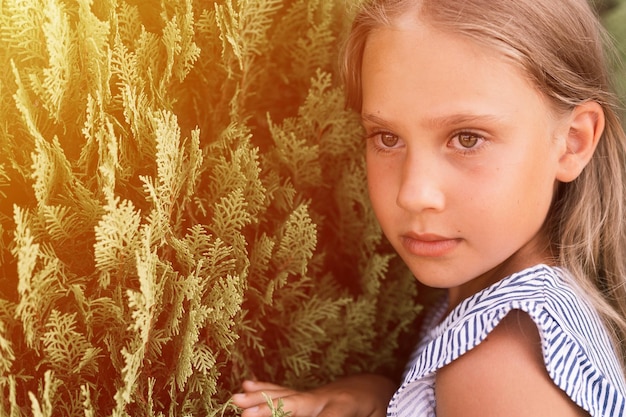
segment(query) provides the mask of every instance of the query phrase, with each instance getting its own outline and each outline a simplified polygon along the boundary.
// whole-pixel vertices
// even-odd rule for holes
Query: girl
[[[345,62],[348,103],[361,114],[365,132],[369,194],[382,230],[418,280],[427,285],[447,289],[446,299],[432,311],[402,382],[387,406],[388,416],[626,416],[626,386],[624,375],[626,324],[626,264],[625,189],[626,137],[617,116],[606,70],[601,26],[585,0],[378,0],[367,3],[357,16],[347,45]],[[262,391],[296,416],[383,415],[393,384],[373,375],[349,377],[311,392],[299,392],[267,383],[244,382],[244,393],[233,396],[234,403],[244,408],[243,417],[269,416]]]

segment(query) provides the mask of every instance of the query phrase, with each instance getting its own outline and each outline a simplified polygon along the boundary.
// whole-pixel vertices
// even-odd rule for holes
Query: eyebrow
[[[502,117],[490,114],[480,114],[460,113],[454,114],[426,118],[425,125],[434,128],[440,128],[448,126],[456,126],[470,123],[496,123],[502,120]],[[371,113],[365,113],[361,115],[362,122],[368,122],[383,126],[389,126],[391,123],[383,118]]]
[[[364,122],[371,122],[371,123],[383,126],[387,126],[389,123],[384,119],[377,116],[373,114],[367,113],[362,113],[361,116],[361,120]]]

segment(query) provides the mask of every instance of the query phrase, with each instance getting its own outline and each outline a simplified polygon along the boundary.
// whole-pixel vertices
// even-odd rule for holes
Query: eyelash
[[[470,155],[479,151],[487,141],[484,136],[476,132],[465,130],[460,131],[454,132],[451,138],[448,142],[448,146],[453,148],[457,151],[464,155]],[[468,136],[477,139],[478,143],[468,149],[459,144],[458,148],[452,145],[453,141],[457,140],[462,136]]]
[[[373,149],[377,154],[388,154],[392,152],[397,148],[393,147],[388,147],[381,144],[383,135],[389,135],[397,138],[398,143],[401,140],[398,135],[396,135],[388,131],[375,131],[365,136],[368,143]]]

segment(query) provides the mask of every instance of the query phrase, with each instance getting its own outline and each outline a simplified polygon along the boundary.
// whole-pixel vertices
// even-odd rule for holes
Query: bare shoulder
[[[470,416],[524,416],[547,415],[564,417],[589,415],[568,398],[550,379],[543,362],[540,337],[535,324],[527,314],[518,310],[512,310],[481,344],[437,372],[435,388],[438,417]]]

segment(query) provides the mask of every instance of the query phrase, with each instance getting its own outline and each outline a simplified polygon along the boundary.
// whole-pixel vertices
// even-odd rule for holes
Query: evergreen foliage
[[[614,68],[614,78],[616,87],[622,101],[626,105],[626,0],[596,0],[600,7],[600,10],[603,16],[603,22],[612,36],[617,49],[618,55],[616,60],[617,62]]]
[[[0,7],[0,261],[0,416],[169,416],[238,414],[227,400],[245,378],[256,377],[303,388],[322,383],[337,376],[360,371],[398,372],[404,347],[410,346],[418,310],[415,283],[386,247],[367,200],[358,121],[345,107],[335,71],[339,40],[350,20],[342,1],[310,0],[128,1],[2,0]]]

